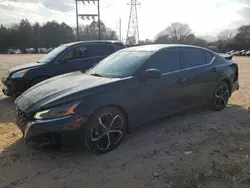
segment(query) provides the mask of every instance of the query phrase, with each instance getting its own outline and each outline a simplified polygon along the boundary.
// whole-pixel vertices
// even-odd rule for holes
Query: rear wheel
[[[214,93],[213,100],[212,98],[212,103],[211,105],[213,110],[218,111],[219,111],[223,110],[226,106],[228,102],[230,95],[230,88],[229,84],[225,81],[220,81],[222,82],[219,82]]]
[[[106,107],[99,110],[91,116],[84,130],[84,132],[85,144],[90,151],[100,153],[105,153],[113,150],[117,147],[118,147],[124,137],[126,133],[126,129],[127,123],[126,119],[124,115],[121,111],[116,108],[112,107]]]

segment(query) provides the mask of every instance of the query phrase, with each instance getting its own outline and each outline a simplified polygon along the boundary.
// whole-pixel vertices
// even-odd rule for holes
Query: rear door
[[[213,85],[214,85],[212,77],[216,74],[213,70],[212,65],[214,58],[212,53],[203,49],[187,47],[183,47],[182,49],[181,47],[181,67],[183,71],[183,80],[184,78],[182,85],[184,89],[185,95],[185,105],[189,106],[191,105],[195,105],[203,102],[208,99],[208,97],[210,94],[212,90]]]

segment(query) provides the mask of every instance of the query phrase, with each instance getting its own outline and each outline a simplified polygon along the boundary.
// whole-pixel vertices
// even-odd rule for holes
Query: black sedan
[[[236,63],[221,56],[213,52],[199,47],[182,45],[150,45],[124,49],[117,52],[108,57],[103,60],[91,70],[85,73],[81,72],[71,73],[53,78],[43,82],[31,88],[22,95],[16,100],[17,108],[17,124],[22,131],[25,139],[28,143],[37,143],[41,145],[49,143],[53,143],[65,145],[76,143],[83,143],[92,151],[105,153],[112,150],[118,146],[126,134],[133,129],[153,119],[166,116],[177,112],[203,104],[207,104],[211,109],[219,111],[225,108],[232,93],[239,88],[238,79],[238,67]]]
[[[5,95],[15,97],[19,95],[29,88],[35,85],[40,82],[52,77],[71,72],[76,71],[83,70],[87,70],[100,61],[109,55],[120,49],[125,48],[123,44],[117,41],[81,41],[62,45],[52,51],[48,54],[44,56],[41,60],[35,63],[17,66],[8,70],[2,79],[3,86],[2,90]]]

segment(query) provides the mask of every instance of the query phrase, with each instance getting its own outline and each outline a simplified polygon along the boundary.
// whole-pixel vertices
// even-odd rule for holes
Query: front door
[[[114,52],[114,47],[110,45],[106,44],[97,44],[93,43],[91,44],[85,44],[76,46],[68,50],[58,61],[54,63],[54,66],[56,66],[57,74],[58,75],[70,72],[79,71],[85,71],[89,69],[98,63],[108,55]]]
[[[183,96],[182,85],[178,83],[181,74],[180,67],[180,58],[178,48],[172,48],[157,52],[149,59],[145,63],[141,69],[141,73],[142,72],[148,69],[157,69],[162,72],[162,76],[160,79],[148,80],[145,82],[138,82],[135,87],[135,98],[136,98],[134,107],[139,109],[135,109],[137,113],[137,118],[147,121],[149,119],[171,113],[182,108]]]

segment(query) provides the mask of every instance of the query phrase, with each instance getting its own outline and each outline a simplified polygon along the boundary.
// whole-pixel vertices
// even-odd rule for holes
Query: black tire
[[[227,81],[222,81],[217,84],[217,85],[211,101],[211,106],[212,110],[216,111],[220,111],[224,109],[226,106],[229,100],[230,96],[230,87]]]
[[[84,128],[84,143],[85,145],[90,151],[98,153],[106,153],[113,150],[118,147],[126,134],[127,121],[124,115],[121,111],[114,107],[104,107],[97,111],[90,117],[88,122],[87,123]]]
[[[40,77],[33,79],[30,84],[29,87],[29,88],[32,87],[37,84],[49,78],[47,77]]]

